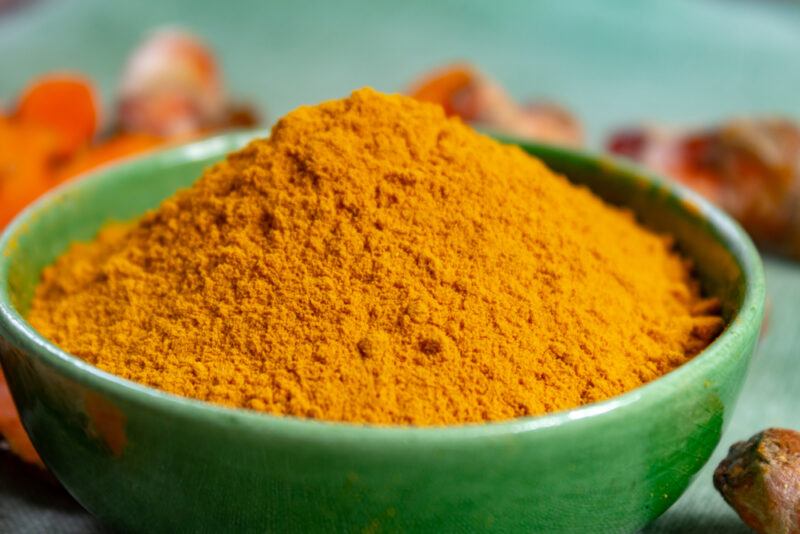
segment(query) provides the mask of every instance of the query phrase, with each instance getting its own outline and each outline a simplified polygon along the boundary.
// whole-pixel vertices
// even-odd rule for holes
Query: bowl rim
[[[643,401],[660,402],[679,389],[677,385],[705,372],[760,327],[765,303],[765,280],[761,258],[750,238],[736,222],[698,194],[681,185],[666,180],[651,172],[609,156],[498,136],[499,141],[547,152],[556,156],[601,165],[604,170],[626,179],[643,181],[681,202],[679,208],[687,215],[705,220],[709,225],[702,231],[712,232],[734,258],[743,275],[745,287],[741,305],[724,330],[712,343],[688,362],[650,382],[615,397],[566,410],[508,420],[440,426],[375,425],[285,416],[226,406],[175,395],[113,375],[67,353],[40,335],[11,304],[7,281],[10,260],[9,247],[13,246],[18,233],[24,232],[30,221],[67,195],[97,183],[154,166],[162,167],[217,157],[221,159],[229,152],[264,134],[264,129],[225,134],[157,151],[105,165],[54,188],[19,213],[0,235],[0,332],[7,332],[9,345],[22,347],[27,355],[34,354],[37,360],[87,387],[124,400],[133,405],[142,404],[183,417],[230,421],[254,429],[297,439],[343,439],[364,442],[394,441],[401,436],[418,441],[444,442],[529,432],[547,428],[563,428],[568,422],[594,420],[605,414],[612,414]]]

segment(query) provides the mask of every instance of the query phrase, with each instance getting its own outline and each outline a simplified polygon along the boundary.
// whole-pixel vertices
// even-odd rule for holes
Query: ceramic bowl
[[[716,341],[689,363],[655,381],[616,398],[564,412],[497,423],[439,428],[373,427],[271,416],[180,398],[109,375],[58,349],[32,329],[23,318],[42,270],[73,241],[90,239],[106,221],[131,219],[196,179],[204,168],[247,141],[253,134],[238,134],[200,142],[108,168],[54,191],[21,214],[0,239],[0,329],[3,367],[26,429],[47,466],[81,504],[109,525],[127,531],[390,532],[398,531],[597,532],[637,530],[663,512],[678,498],[713,451],[730,416],[758,336],[764,305],[764,279],[759,257],[750,240],[734,222],[694,194],[609,160],[545,146],[523,145],[526,150],[611,202],[631,208],[645,225],[674,235],[682,252],[693,259],[706,291],[722,298],[728,327]]]

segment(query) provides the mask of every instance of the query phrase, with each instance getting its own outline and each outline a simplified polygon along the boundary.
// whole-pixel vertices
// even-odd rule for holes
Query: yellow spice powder
[[[206,171],[194,186],[182,191],[132,225],[107,228],[94,242],[76,244],[44,273],[29,315],[31,324],[60,347],[111,373],[183,396],[279,414],[362,423],[432,425],[499,420],[569,408],[618,395],[676,368],[706,346],[723,324],[701,298],[686,261],[673,251],[670,240],[638,225],[630,213],[607,205],[587,190],[575,186],[517,148],[501,144],[444,115],[440,107],[363,88],[346,99],[300,108],[279,121],[268,139],[257,140]]]

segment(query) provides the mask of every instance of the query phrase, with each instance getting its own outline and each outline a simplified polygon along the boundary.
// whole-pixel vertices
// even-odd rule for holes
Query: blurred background
[[[629,157],[700,191],[734,215],[769,252],[767,266],[771,308],[768,329],[736,413],[717,453],[685,496],[649,532],[746,531],[712,488],[709,474],[729,443],[770,425],[800,426],[791,398],[800,385],[792,366],[799,342],[793,306],[800,298],[800,274],[793,260],[800,255],[800,225],[795,220],[800,160],[800,67],[800,2],[753,0],[591,1],[454,1],[264,1],[138,0],[134,2],[29,0],[0,0],[0,226],[42,192],[99,164],[233,128],[265,127],[296,106],[344,96],[362,85],[442,103],[448,112],[489,130]],[[102,530],[36,463],[35,452],[28,450],[0,382],[0,430],[7,439],[0,461],[0,531],[97,532]],[[50,139],[51,132],[59,142],[42,141],[26,160],[31,139]],[[764,194],[758,210],[744,200]],[[18,170],[36,159],[29,175]],[[76,98],[87,100],[83,109],[73,107]],[[10,450],[29,460],[21,463]]]
[[[32,79],[44,72],[67,69],[85,73],[95,81],[107,106],[112,101],[127,55],[153,28],[178,25],[205,39],[216,53],[230,91],[255,103],[274,119],[298,105],[346,95],[355,87],[370,85],[384,91],[403,91],[426,70],[457,60],[467,60],[497,78],[516,98],[545,97],[558,100],[583,120],[592,145],[599,145],[607,129],[620,123],[657,118],[696,123],[748,112],[772,112],[796,109],[800,70],[795,68],[800,47],[800,11],[794,2],[728,0],[622,1],[577,2],[508,0],[504,2],[407,0],[403,2],[248,0],[227,3],[192,0],[147,0],[134,2],[7,0],[0,24],[0,99],[7,103]]]

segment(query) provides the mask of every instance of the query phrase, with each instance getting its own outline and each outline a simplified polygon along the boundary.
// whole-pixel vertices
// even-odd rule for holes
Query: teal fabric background
[[[315,2],[246,0],[237,2],[202,0],[111,2],[100,0],[61,2],[41,0],[0,18],[0,102],[8,102],[36,73],[74,68],[98,80],[106,105],[111,102],[124,57],[151,27],[180,24],[206,38],[217,49],[232,93],[256,103],[273,119],[301,104],[342,96],[358,86],[369,85],[385,91],[402,91],[424,69],[457,59],[470,60],[503,82],[516,97],[551,98],[573,109],[586,125],[591,149],[600,149],[605,133],[614,126],[651,120],[679,123],[701,123],[737,114],[780,113],[800,118],[800,4],[794,2],[701,0],[647,1],[504,1]],[[747,532],[711,486],[711,473],[730,443],[767,426],[800,427],[797,393],[800,389],[800,272],[798,265],[769,257],[766,262],[770,302],[769,323],[735,414],[715,456],[681,500],[647,532]],[[12,532],[27,528],[83,533],[95,528],[93,521],[50,485],[34,479],[3,455],[0,464],[0,531]]]

